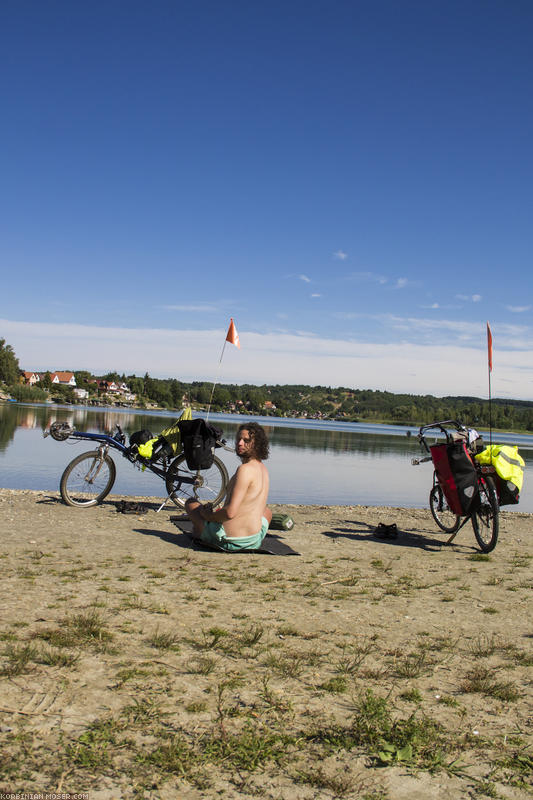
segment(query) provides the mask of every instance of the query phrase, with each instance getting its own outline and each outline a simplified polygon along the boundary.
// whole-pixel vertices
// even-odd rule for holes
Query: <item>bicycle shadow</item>
[[[332,539],[349,539],[356,542],[370,541],[388,546],[401,547],[424,550],[430,552],[439,552],[444,548],[448,546],[453,547],[456,551],[468,553],[477,549],[473,546],[469,546],[454,540],[447,546],[449,534],[441,534],[447,537],[443,541],[435,538],[439,533],[429,534],[418,528],[406,528],[399,530],[397,539],[382,539],[374,535],[375,527],[367,523],[356,520],[346,520],[345,524],[354,527],[338,527],[328,531],[322,531],[322,535]]]

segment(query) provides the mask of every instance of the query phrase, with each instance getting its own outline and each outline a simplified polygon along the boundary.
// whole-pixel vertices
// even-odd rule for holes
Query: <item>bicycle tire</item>
[[[166,481],[167,493],[174,504],[180,508],[184,508],[187,499],[194,499],[202,504],[209,503],[216,507],[225,495],[229,479],[227,469],[221,460],[215,457],[211,467],[204,470],[190,470],[187,465],[185,455],[181,453],[170,465],[167,472]],[[182,481],[182,478],[194,478],[194,483]]]
[[[91,451],[80,454],[67,465],[60,480],[60,491],[63,501],[69,506],[85,508],[97,505],[109,494],[116,478],[116,468],[113,460],[108,454],[101,456],[98,451]]]
[[[441,530],[448,533],[454,533],[459,529],[460,523],[460,516],[456,514],[450,509],[441,486],[437,483],[432,487],[429,498],[430,509],[434,520]]]
[[[478,486],[480,497],[480,507],[472,513],[471,519],[476,539],[481,549],[485,554],[493,551],[497,543],[499,531],[499,506],[498,499],[494,482],[492,478],[488,476],[480,476],[478,479]]]

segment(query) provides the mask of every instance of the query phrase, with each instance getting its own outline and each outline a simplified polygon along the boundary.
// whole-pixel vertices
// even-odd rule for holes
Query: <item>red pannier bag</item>
[[[473,502],[478,498],[477,481],[477,471],[463,441],[450,444],[438,444],[430,447],[432,459],[437,475],[439,483],[443,490],[449,506],[453,513],[460,515],[468,515]]]

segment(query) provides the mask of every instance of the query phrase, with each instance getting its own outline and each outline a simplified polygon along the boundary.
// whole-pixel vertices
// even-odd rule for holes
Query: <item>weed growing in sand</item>
[[[421,694],[419,690],[415,688],[410,688],[412,689],[407,690],[400,694],[400,698],[408,702],[416,703],[417,704],[421,704],[423,699]]]
[[[175,652],[179,652],[179,638],[177,634],[168,632],[161,632],[157,630],[146,639],[147,643],[154,648],[164,650],[169,650]]]
[[[8,644],[2,654],[6,661],[0,669],[0,674],[11,677],[22,674],[28,670],[31,662],[35,662],[38,657],[38,652],[37,648],[29,644],[19,645]]]
[[[97,721],[79,736],[75,742],[66,746],[66,755],[75,765],[95,771],[103,769],[111,764],[112,756],[110,750],[116,744],[117,724],[114,720],[106,720],[101,722]]]
[[[188,662],[186,670],[189,674],[210,675],[214,670],[217,662],[214,658],[207,656],[201,656]]]
[[[66,652],[62,649],[58,649],[53,647],[43,647],[35,658],[35,660],[39,663],[49,666],[70,667],[74,665],[79,659],[79,653]]]
[[[135,667],[125,667],[120,669],[117,673],[117,684],[114,688],[120,688],[127,682],[136,678],[140,678],[145,677],[149,674],[148,670]]]
[[[461,691],[467,693],[479,693],[500,700],[507,702],[513,702],[517,701],[519,697],[519,693],[515,685],[511,682],[505,682],[496,680],[494,676],[495,670],[491,667],[486,667],[481,665],[473,668],[467,675],[461,686]]]
[[[469,561],[480,562],[488,562],[492,561],[492,559],[490,555],[485,553],[475,553],[467,557]]]
[[[394,675],[401,678],[414,678],[419,677],[422,673],[427,673],[431,664],[427,650],[423,650],[416,652],[412,652],[402,656],[399,660],[395,661],[392,666],[392,670]]]
[[[486,607],[482,609],[481,608],[482,613],[489,614],[495,614],[499,613],[497,609],[493,607]]]
[[[499,647],[497,637],[493,634],[489,636],[485,634],[480,634],[472,643],[469,648],[471,654],[475,657],[486,657],[494,654]]]
[[[353,675],[358,672],[362,664],[368,655],[375,650],[375,645],[366,639],[351,645],[344,645],[342,649],[342,654],[333,664],[333,668],[336,673],[340,675]]]
[[[296,628],[291,624],[287,623],[282,625],[277,629],[277,633],[280,637],[284,637],[288,636],[299,637],[303,634]]]
[[[69,648],[90,645],[104,652],[109,650],[109,643],[113,638],[112,634],[107,630],[105,623],[97,610],[94,609],[86,613],[80,613],[64,619],[59,628],[51,629],[45,629],[34,634],[35,638],[41,638],[56,647],[65,647]]]
[[[530,791],[531,786],[530,781],[533,770],[533,753],[530,745],[524,745],[507,753],[496,761],[496,765],[500,768],[504,770],[507,781],[512,785]]]
[[[307,662],[305,653],[293,651],[281,654],[270,654],[265,661],[265,665],[281,677],[289,678],[295,678],[300,676],[304,670]]]
[[[354,707],[354,716],[347,726],[334,726],[316,731],[311,735],[313,740],[326,746],[332,750],[345,749],[350,750],[357,746],[365,747],[376,760],[384,765],[402,761],[409,762],[423,768],[430,769],[443,765],[446,748],[451,746],[449,733],[441,725],[426,717],[418,718],[416,711],[405,719],[393,717],[392,709],[387,698],[377,696],[369,689],[364,695],[359,696]]]
[[[318,688],[324,691],[332,693],[346,693],[348,686],[346,678],[343,676],[336,676],[321,684],[319,684]]]
[[[263,678],[263,688],[260,695],[268,710],[272,710],[281,715],[292,714],[293,710],[291,701],[286,699],[285,695],[279,695],[274,691],[271,688],[268,682],[268,678]]]
[[[189,713],[201,713],[207,711],[207,703],[204,701],[194,702],[190,703],[185,706],[185,710]]]
[[[306,784],[317,789],[325,789],[332,793],[335,798],[342,797],[349,794],[353,796],[361,797],[360,791],[363,786],[360,780],[350,773],[343,770],[335,774],[328,774],[321,766],[316,769],[308,771],[298,771],[296,779],[299,783]],[[356,789],[358,793],[354,795]]]

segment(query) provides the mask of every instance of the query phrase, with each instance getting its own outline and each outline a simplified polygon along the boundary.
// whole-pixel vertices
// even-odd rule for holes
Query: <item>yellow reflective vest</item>
[[[503,481],[513,483],[520,493],[523,483],[523,470],[525,463],[523,459],[518,452],[517,446],[503,445],[491,445],[475,456],[475,459],[481,464],[492,464],[498,475]]]

